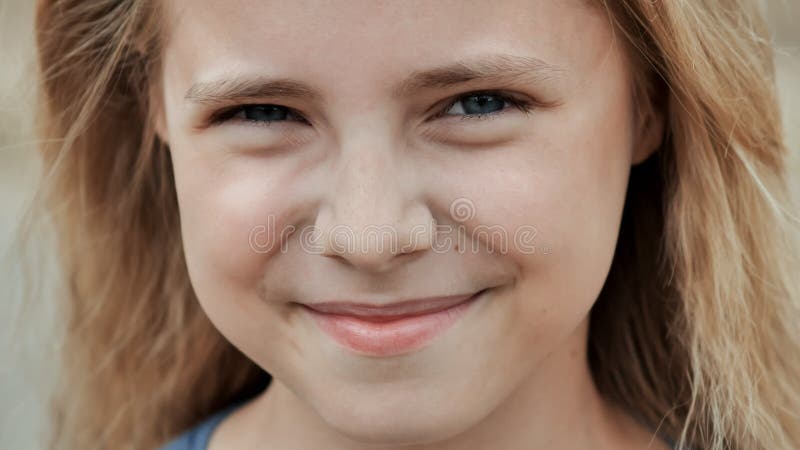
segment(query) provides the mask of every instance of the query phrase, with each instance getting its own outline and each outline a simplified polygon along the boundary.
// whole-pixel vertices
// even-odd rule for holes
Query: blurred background
[[[51,309],[25,305],[19,294],[21,286],[15,231],[25,207],[31,199],[39,175],[33,133],[35,86],[32,75],[34,66],[32,23],[34,0],[0,0],[0,259],[0,370],[0,449],[44,449],[42,438],[45,430],[47,413],[46,397],[48,388],[57,377],[53,369],[57,346],[48,331],[58,324],[58,317],[52,317]],[[800,77],[800,0],[765,0],[764,5],[766,15],[772,27],[774,41],[777,47],[777,80],[784,113],[784,125],[790,147],[796,151],[792,167],[796,184],[800,182]],[[48,267],[43,263],[37,269]]]

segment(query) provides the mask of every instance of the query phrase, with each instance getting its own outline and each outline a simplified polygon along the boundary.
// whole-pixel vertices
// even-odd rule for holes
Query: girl
[[[785,149],[773,84],[771,49],[756,7],[747,0],[618,0],[372,1],[42,0],[37,15],[47,199],[61,235],[61,254],[69,285],[63,302],[67,326],[62,389],[56,403],[54,448],[327,449],[791,449],[800,447],[800,317],[795,266],[797,228],[789,213]]]

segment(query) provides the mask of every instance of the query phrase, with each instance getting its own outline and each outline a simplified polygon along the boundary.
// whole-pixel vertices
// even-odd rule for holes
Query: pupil
[[[255,106],[248,106],[244,108],[244,115],[247,120],[258,121],[272,121],[285,120],[288,112],[285,108],[275,105],[257,105]]]
[[[492,95],[487,95],[473,95],[468,97],[464,100],[462,100],[462,105],[466,114],[485,114],[497,111],[502,110],[504,106],[504,102],[502,99]]]

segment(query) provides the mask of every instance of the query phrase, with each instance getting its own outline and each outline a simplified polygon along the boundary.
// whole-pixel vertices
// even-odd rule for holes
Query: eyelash
[[[460,120],[479,120],[504,114],[511,107],[528,114],[536,107],[535,103],[527,100],[517,98],[507,93],[500,91],[490,91],[476,91],[460,94],[448,101],[442,109],[437,113],[433,115],[430,119],[436,119],[450,115],[454,117],[459,117]],[[509,106],[495,112],[474,114],[447,114],[447,112],[460,101],[469,97],[478,96],[492,96],[504,102]],[[244,111],[244,108],[250,106],[281,106],[272,104],[242,104],[231,108],[225,109],[214,114],[210,121],[213,124],[219,124],[233,120],[235,116]],[[283,122],[289,120],[271,121],[261,121],[249,119],[239,119],[239,121],[246,122],[262,126],[268,126],[274,122]],[[308,124],[308,121],[292,109],[287,107],[289,114],[294,115],[302,119],[299,122]]]

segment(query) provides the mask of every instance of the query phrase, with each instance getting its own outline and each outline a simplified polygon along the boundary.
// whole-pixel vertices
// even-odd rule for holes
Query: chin
[[[337,405],[330,405],[323,411],[318,411],[331,428],[356,442],[392,446],[431,444],[446,440],[467,430],[477,423],[484,415],[473,405],[457,401],[443,402],[425,393],[391,395],[384,393],[365,399],[358,396],[362,401],[358,404],[351,399],[347,404]],[[451,395],[450,399],[466,398],[464,395]]]

